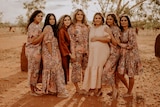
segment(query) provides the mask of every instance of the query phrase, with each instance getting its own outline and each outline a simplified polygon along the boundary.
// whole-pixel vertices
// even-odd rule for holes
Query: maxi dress
[[[111,38],[108,33],[104,31],[105,28],[109,28],[108,27],[107,25],[102,25],[98,27],[92,26],[94,27],[91,27],[89,35],[89,59],[87,67],[85,71],[83,85],[82,84],[82,89],[87,90],[85,91],[89,91],[89,89],[100,89],[101,87],[101,81],[103,68],[107,59],[109,56],[110,52],[110,48],[108,43],[104,43],[99,41],[93,42],[91,42],[91,38],[95,36],[99,37],[103,37],[107,35],[109,39]]]
[[[61,56],[58,44],[57,38],[55,37],[54,36],[53,30],[52,30],[51,26],[48,25],[44,28],[47,29],[48,33],[45,34],[44,37],[42,45],[42,54],[43,64],[42,81],[42,90],[44,94],[49,94],[50,92],[53,93],[65,93],[67,91],[65,87],[64,74],[63,68],[62,67],[62,63]],[[47,43],[49,43],[50,42],[52,46],[52,56],[49,52],[47,47]]]
[[[35,45],[32,44],[32,38],[34,37],[38,37],[41,33],[42,32],[41,28],[39,24],[36,24],[33,22],[29,25],[27,34],[28,36],[26,45],[25,50],[26,54],[25,52],[28,62],[28,79],[29,85],[36,86],[38,80],[40,67],[41,57],[41,45],[40,43]]]

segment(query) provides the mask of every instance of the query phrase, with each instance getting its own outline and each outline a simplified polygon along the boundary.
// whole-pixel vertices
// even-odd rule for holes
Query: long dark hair
[[[119,26],[118,23],[118,22],[117,18],[115,14],[108,14],[106,18],[106,20],[109,15],[110,16],[112,17],[114,21],[114,25]],[[106,23],[109,27],[109,25],[107,24],[107,20]]]
[[[27,30],[29,26],[34,20],[34,18],[40,13],[44,13],[40,10],[35,10],[30,17],[28,21],[28,23],[26,29]]]
[[[128,27],[131,28],[132,27],[131,22],[128,16],[126,15],[120,17],[120,22],[122,18],[125,17],[127,19],[128,23]],[[123,27],[121,25],[121,21],[120,23],[120,27],[121,31],[124,31]]]
[[[42,29],[42,31],[43,31],[46,25],[50,25],[51,26],[54,33],[54,36],[57,37],[57,23],[55,15],[53,13],[49,13],[49,15],[48,13],[45,19],[44,25]],[[52,16],[53,16],[55,20],[55,24],[53,25],[52,26],[49,22],[49,18]]]

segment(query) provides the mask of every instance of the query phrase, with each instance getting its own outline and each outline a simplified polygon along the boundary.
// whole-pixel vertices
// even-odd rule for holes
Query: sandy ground
[[[140,31],[137,37],[141,59],[142,60],[144,72],[140,75],[135,77],[135,83],[133,91],[133,97],[129,98],[123,98],[122,96],[127,90],[121,82],[119,84],[120,88],[119,89],[119,95],[117,99],[113,101],[111,97],[106,94],[111,91],[111,87],[109,85],[103,89],[103,95],[99,97],[93,96],[86,96],[75,93],[75,89],[72,83],[66,86],[70,94],[70,97],[65,99],[61,98],[57,98],[56,96],[46,95],[36,97],[29,95],[29,88],[27,84],[27,72],[21,72],[20,67],[20,58],[21,48],[23,44],[26,40],[26,35],[22,34],[18,28],[15,32],[10,32],[5,28],[0,28],[0,107],[160,107],[160,77],[159,79],[160,73],[160,64],[154,55],[154,45],[156,36],[160,31],[147,31],[149,30]]]

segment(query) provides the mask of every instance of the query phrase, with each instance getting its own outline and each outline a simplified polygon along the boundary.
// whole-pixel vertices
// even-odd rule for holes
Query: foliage
[[[147,0],[139,0],[141,1],[136,0],[136,1],[134,5],[130,6],[129,7],[129,2],[134,2],[135,0],[133,0],[125,2],[122,0],[94,0],[94,1],[95,6],[99,6],[100,9],[103,15],[105,16],[107,12],[111,12],[116,14],[118,16],[125,14],[131,14],[131,10],[141,4]],[[81,0],[83,1],[79,0],[73,0],[71,1],[76,4],[74,4],[73,5],[73,8],[75,8],[77,3],[78,6],[79,4],[83,7],[82,8],[86,9],[90,6],[87,4],[91,4],[89,3],[93,2],[93,0]]]
[[[2,22],[3,12],[0,12],[0,22]]]
[[[17,26],[23,27],[26,26],[26,23],[23,16],[21,15],[20,15],[16,18],[17,22]]]
[[[26,16],[29,18],[32,13],[36,10],[38,9],[42,10],[45,9],[46,0],[33,0],[30,2],[25,2],[23,3],[24,7],[24,9],[28,9],[27,10]]]
[[[100,11],[105,17],[106,13],[114,13],[118,16],[125,14],[129,15],[135,22],[134,21],[134,26],[138,26],[146,28],[160,28],[160,0],[129,0],[125,2],[124,0],[72,0],[73,4],[73,8],[76,8],[78,4],[82,8],[87,10],[92,2],[94,2],[95,8],[100,9]]]

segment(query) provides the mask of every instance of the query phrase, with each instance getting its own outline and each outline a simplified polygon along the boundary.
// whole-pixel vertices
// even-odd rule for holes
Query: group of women
[[[66,86],[69,80],[69,64],[71,61],[72,69],[71,79],[76,89],[76,93],[86,94],[90,94],[92,93],[97,96],[99,96],[103,93],[101,91],[102,85],[111,84],[113,92],[112,96],[115,98],[117,97],[118,90],[118,84],[115,80],[119,79],[122,81],[128,90],[128,92],[123,96],[131,96],[134,83],[134,75],[142,71],[142,70],[136,39],[136,31],[132,28],[130,20],[128,16],[121,16],[119,20],[120,26],[118,26],[118,22],[116,16],[113,14],[108,14],[106,18],[106,24],[104,18],[101,13],[97,12],[93,18],[92,26],[88,25],[85,14],[82,9],[76,9],[73,16],[73,20],[69,15],[63,15],[59,20],[57,25],[55,15],[50,13],[46,16],[44,24],[41,30],[40,24],[42,20],[43,14],[42,10],[36,10],[31,16],[29,20],[27,28],[28,34],[27,42],[26,47],[26,55],[28,59],[28,78],[32,96],[33,95],[38,95],[36,92],[37,88],[36,86],[39,75],[40,65],[41,61],[43,63],[42,78],[42,94],[55,94],[59,97],[65,97],[65,98],[69,96]],[[124,77],[125,74],[127,74],[129,78],[129,85]],[[82,87],[80,87],[79,83],[82,79]]]

